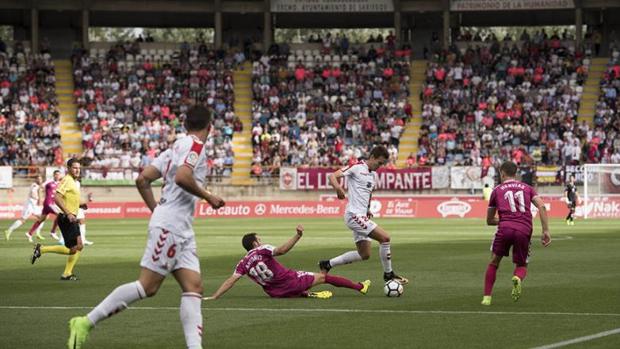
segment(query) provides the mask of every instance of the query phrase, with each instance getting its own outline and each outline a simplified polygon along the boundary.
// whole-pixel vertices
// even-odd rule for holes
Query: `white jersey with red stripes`
[[[201,186],[207,174],[206,155],[203,143],[196,137],[190,135],[177,140],[171,149],[165,151],[156,158],[151,165],[157,168],[162,175],[163,183],[161,198],[152,215],[149,224],[149,228],[162,228],[168,230],[174,234],[182,236],[193,236],[192,227],[196,201],[198,198],[183,189],[175,183],[176,172],[180,166],[187,166],[193,169],[193,177]]]
[[[367,165],[364,161],[360,161],[355,164],[342,169],[342,172],[347,179],[348,191],[348,203],[346,209],[346,213],[351,213],[355,215],[366,215],[368,210],[372,192],[375,186],[376,180],[376,176],[375,172],[370,171]]]
[[[37,205],[37,204],[39,200],[39,195],[40,185],[35,182],[31,184],[28,199],[26,199],[32,203],[32,204]]]

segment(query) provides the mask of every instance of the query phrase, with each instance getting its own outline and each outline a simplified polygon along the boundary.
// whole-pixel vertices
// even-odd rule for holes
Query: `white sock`
[[[361,261],[362,259],[361,255],[356,251],[350,251],[338,256],[333,258],[329,261],[331,266],[334,267],[339,265],[348,264],[358,261]]]
[[[100,321],[109,317],[127,308],[131,304],[137,300],[145,298],[146,294],[143,287],[139,281],[128,283],[118,287],[111,293],[86,316],[94,326]]]
[[[8,230],[9,230],[9,233],[11,233],[15,230],[19,228],[23,223],[21,220],[16,220],[11,226]]]
[[[391,253],[390,247],[390,243],[388,242],[386,243],[381,243],[379,249],[380,257],[383,268],[385,273],[387,273],[392,272]]]
[[[79,224],[80,233],[82,241],[82,242],[87,241],[86,238],[86,231],[85,224]]]
[[[180,317],[182,324],[188,349],[202,349],[202,343],[203,321],[201,310],[201,305],[202,295],[190,292],[182,293],[180,308]]]

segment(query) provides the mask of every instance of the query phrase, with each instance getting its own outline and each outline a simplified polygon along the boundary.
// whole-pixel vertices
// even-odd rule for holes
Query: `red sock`
[[[356,283],[350,280],[343,277],[332,275],[326,274],[325,277],[325,282],[331,285],[338,287],[344,287],[354,289],[359,291],[363,287],[361,283]]]
[[[513,275],[518,277],[522,280],[524,280],[527,274],[527,267],[523,266],[517,266],[514,271]]]
[[[496,279],[496,275],[498,267],[497,266],[493,264],[489,264],[486,271],[485,278],[484,295],[489,297],[492,293],[493,286]]]
[[[36,221],[32,226],[29,231],[28,233],[31,237],[32,236],[41,223],[42,222]]]

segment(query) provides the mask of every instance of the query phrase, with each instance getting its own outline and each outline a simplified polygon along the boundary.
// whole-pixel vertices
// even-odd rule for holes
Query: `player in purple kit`
[[[45,198],[43,204],[42,212],[35,223],[32,226],[27,234],[30,241],[32,241],[32,236],[36,233],[38,234],[42,227],[49,214],[57,215],[60,210],[55,203],[55,192],[58,185],[62,176],[61,172],[58,170],[53,171],[53,179],[45,183],[44,182]],[[52,236],[58,241],[58,238],[52,232]],[[55,224],[51,231],[55,230]]]
[[[303,236],[304,229],[302,225],[297,225],[296,234],[288,241],[279,247],[263,244],[258,236],[254,233],[246,234],[242,240],[242,245],[248,252],[244,258],[238,263],[232,276],[225,280],[216,292],[210,297],[204,298],[210,300],[217,299],[234,286],[237,281],[244,275],[248,275],[253,281],[260,285],[269,296],[275,298],[309,297],[314,298],[329,298],[333,295],[330,291],[312,292],[307,291],[317,285],[326,283],[338,287],[344,287],[356,290],[365,295],[370,285],[370,280],[357,283],[342,277],[321,273],[317,274],[289,269],[281,265],[274,257],[286,254],[299,240]]]
[[[538,208],[542,227],[542,243],[546,248],[551,242],[551,237],[549,232],[547,212],[544,203],[533,188],[526,184],[516,180],[517,167],[515,163],[508,161],[501,164],[500,171],[502,183],[493,190],[490,198],[487,215],[487,225],[498,225],[491,247],[492,257],[486,271],[484,293],[481,305],[491,305],[491,296],[501,258],[508,255],[512,246],[512,255],[515,268],[512,279],[513,286],[512,293],[512,300],[517,301],[521,295],[521,285],[527,273],[527,268],[532,231],[532,214],[530,208],[532,204]],[[498,212],[499,218],[495,217]]]

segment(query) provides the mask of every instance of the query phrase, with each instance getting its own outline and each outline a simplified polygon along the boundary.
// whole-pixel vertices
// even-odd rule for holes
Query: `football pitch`
[[[552,220],[551,231],[554,242],[546,249],[539,244],[540,226],[536,220],[528,278],[524,282],[522,298],[515,304],[510,298],[512,267],[510,259],[504,258],[498,274],[491,308],[480,306],[484,273],[490,256],[489,247],[494,229],[478,219],[376,219],[391,234],[394,271],[412,280],[401,298],[388,298],[383,295],[382,269],[378,256],[378,246],[375,242],[370,260],[332,269],[331,273],[357,280],[371,279],[373,283],[367,296],[349,290],[324,285],[315,289],[334,291],[333,299],[270,299],[248,278],[241,279],[232,290],[217,301],[203,301],[204,331],[203,346],[209,348],[532,348],[579,338],[569,348],[620,348],[620,330],[591,337],[585,337],[620,328],[620,222],[616,220],[577,221],[576,226],[567,226],[560,220]],[[13,234],[11,241],[0,241],[0,348],[64,348],[68,335],[67,322],[72,316],[83,315],[117,286],[136,279],[146,239],[146,220],[89,220],[87,224],[88,236],[95,244],[86,248],[75,270],[80,278],[77,282],[58,281],[65,264],[65,256],[46,254],[33,266],[28,259],[32,249],[24,237],[24,227]],[[267,244],[279,245],[294,234],[296,224],[302,223],[307,231],[294,249],[277,259],[288,268],[317,272],[317,260],[335,256],[353,248],[352,236],[340,219],[196,219],[195,226],[206,295],[210,295],[231,273],[244,252],[240,240],[244,233],[256,231]],[[179,317],[180,291],[174,279],[167,279],[156,297],[135,303],[129,309],[102,322],[92,332],[85,348],[184,348],[184,339]],[[3,231],[10,221],[0,221]]]

